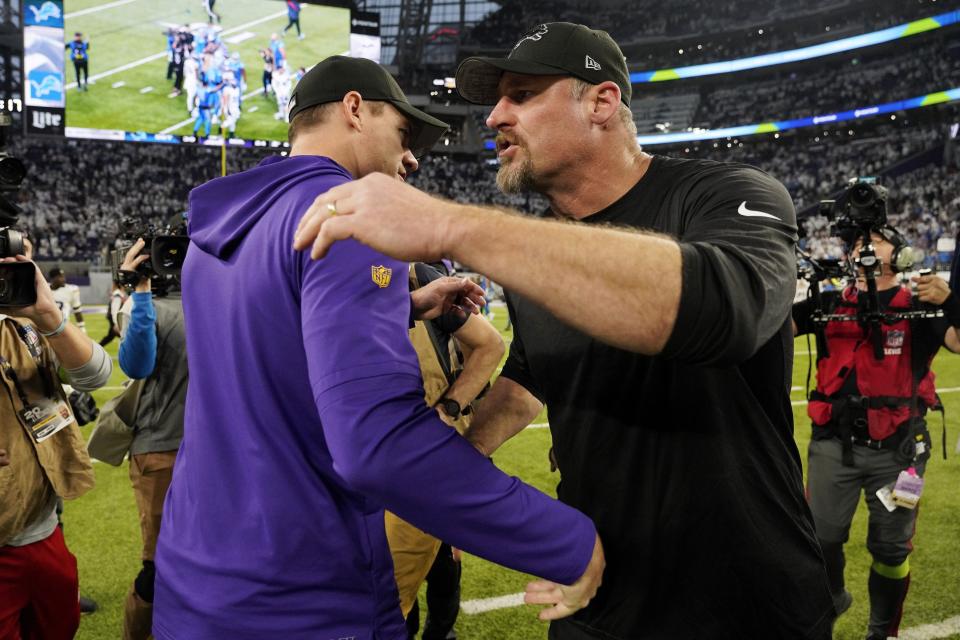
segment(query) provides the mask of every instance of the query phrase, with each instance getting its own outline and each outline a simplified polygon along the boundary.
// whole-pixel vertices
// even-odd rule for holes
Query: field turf
[[[91,77],[130,65],[127,69],[96,80],[86,93],[70,87],[67,92],[67,127],[75,127],[186,135],[193,132],[193,122],[187,108],[185,95],[170,97],[174,81],[166,79],[168,62],[165,54],[167,43],[165,32],[168,27],[206,22],[207,17],[200,0],[136,0],[90,13],[84,11],[104,5],[103,0],[65,0],[66,39],[79,30],[90,43],[89,72]],[[222,17],[223,37],[231,53],[239,51],[247,73],[247,86],[236,134],[239,138],[286,140],[286,123],[273,117],[277,109],[273,95],[266,97],[261,93],[263,64],[257,50],[267,47],[272,33],[280,33],[287,24],[286,4],[278,0],[220,0],[214,8]],[[308,68],[328,56],[349,51],[349,10],[313,5],[303,5],[300,21],[306,39],[298,41],[295,28],[282,35],[291,69]],[[66,83],[76,83],[73,64],[65,51]]]
[[[902,629],[935,622],[960,615],[960,455],[953,452],[960,432],[957,417],[960,412],[960,357],[941,351],[934,364],[940,389],[955,389],[942,394],[948,417],[948,460],[943,462],[939,449],[940,434],[939,413],[930,421],[936,451],[930,462],[911,563],[912,581]],[[136,509],[126,467],[118,468],[96,463],[97,487],[83,498],[66,504],[64,523],[69,546],[78,557],[82,593],[99,601],[101,610],[83,618],[78,636],[82,640],[112,640],[120,636],[123,601],[129,585],[139,569],[140,537]],[[546,626],[537,620],[534,607],[519,606],[473,615],[461,613],[457,626],[460,639],[497,640],[534,640],[546,638]],[[548,428],[527,429],[498,451],[494,459],[501,468],[553,495],[558,476],[550,473],[547,459],[550,437]],[[868,609],[866,581],[870,560],[864,545],[866,530],[865,509],[862,504],[855,519],[847,552],[847,583],[855,599],[852,608],[837,624],[835,638],[842,640],[864,638]],[[464,557],[463,601],[521,593],[528,577],[468,555]],[[805,453],[809,429],[804,406],[794,406],[798,447]],[[802,387],[807,365],[805,340],[798,338],[793,385]],[[124,377],[116,364],[110,387],[95,394],[99,405],[116,393]],[[88,314],[86,323],[92,337],[99,339],[106,331],[106,322],[101,314]],[[504,330],[505,308],[496,308],[495,323],[508,341],[511,333]],[[793,401],[803,400],[803,390],[792,392]],[[118,344],[115,340],[107,349],[115,356]],[[89,435],[91,425],[82,429]],[[545,422],[544,414],[536,422]]]

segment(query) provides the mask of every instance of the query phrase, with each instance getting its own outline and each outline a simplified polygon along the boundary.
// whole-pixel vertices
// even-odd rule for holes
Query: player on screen
[[[263,86],[263,93],[264,97],[268,96],[272,89],[272,77],[275,66],[275,61],[270,48],[258,50],[264,65],[262,80]]]
[[[186,102],[188,114],[194,109],[196,96],[199,83],[199,64],[198,60],[195,56],[191,55],[184,60],[183,71],[183,88],[186,93]]]
[[[209,137],[212,123],[214,101],[213,92],[206,85],[200,84],[196,93],[194,113],[195,119],[193,132],[196,137],[202,127],[205,129],[204,137]]]
[[[65,49],[70,50],[70,57],[74,65],[78,90],[83,91],[87,91],[88,77],[89,46],[89,41],[84,39],[82,33],[76,32],[73,40],[65,45]],[[83,78],[81,83],[81,71]]]
[[[212,25],[214,22],[219,23],[221,22],[221,16],[214,11],[214,7],[216,0],[202,0],[203,6],[208,16],[208,20]]]
[[[286,0],[286,3],[288,11],[288,24],[284,27],[283,32],[286,33],[292,26],[296,26],[299,41],[305,37],[301,30],[300,23],[300,13],[302,9],[301,3],[296,0]]]
[[[221,125],[221,132],[226,138],[230,138],[235,135],[236,125],[241,115],[240,96],[240,90],[236,78],[231,71],[225,74],[225,84],[222,90]]]
[[[287,106],[290,98],[291,88],[291,76],[286,66],[282,66],[277,68],[273,74],[273,78],[272,82],[277,104],[277,112],[274,117],[276,119],[286,121],[287,117]]]
[[[278,69],[286,66],[286,59],[287,57],[283,40],[275,33],[271,35],[270,49],[273,56],[275,69]]]

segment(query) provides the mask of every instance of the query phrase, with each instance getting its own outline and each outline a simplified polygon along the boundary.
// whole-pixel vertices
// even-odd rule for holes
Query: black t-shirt
[[[789,316],[795,285],[795,212],[787,191],[769,175],[744,165],[654,157],[646,175],[619,201],[583,221],[588,224],[610,224],[652,230],[679,238],[683,263],[683,287],[675,329],[662,355],[648,357],[609,346],[567,326],[533,302],[510,292],[507,299],[514,326],[514,339],[502,375],[524,386],[547,405],[554,449],[561,473],[558,497],[593,518],[604,545],[607,563],[602,585],[591,605],[574,616],[574,622],[604,638],[796,638],[827,637],[833,609],[812,521],[803,493],[799,454],[794,440],[791,408],[792,338]]]
[[[912,341],[912,359],[915,364],[914,373],[918,381],[927,373],[929,363],[941,346],[945,346],[945,335],[950,326],[945,317],[923,318],[912,321],[911,329]],[[816,308],[811,297],[793,305],[792,316],[797,328],[797,336],[813,333],[816,328],[811,318]],[[841,299],[841,291],[830,291],[822,293],[821,309],[826,313],[834,313]],[[837,395],[859,395],[855,370],[847,378]],[[887,310],[892,300],[900,289],[897,287],[878,292],[878,303],[881,311]]]

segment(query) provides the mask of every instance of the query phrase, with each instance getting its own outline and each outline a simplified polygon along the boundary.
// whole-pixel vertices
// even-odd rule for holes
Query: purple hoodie
[[[191,192],[189,221],[192,244],[183,272],[183,295],[190,376],[183,441],[165,506],[156,556],[154,634],[159,640],[283,638],[287,640],[400,640],[406,638],[383,523],[383,507],[457,547],[506,566],[569,585],[582,575],[591,557],[595,532],[590,519],[498,470],[425,405],[416,355],[408,338],[409,301],[406,265],[353,241],[339,241],[322,261],[291,249],[296,224],[317,195],[353,177],[328,157],[301,156],[266,159],[255,169],[207,183]]]

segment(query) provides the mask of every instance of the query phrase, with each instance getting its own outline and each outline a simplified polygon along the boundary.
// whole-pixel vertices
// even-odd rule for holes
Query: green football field
[[[166,29],[171,26],[205,23],[208,18],[200,0],[65,0],[65,36],[69,41],[78,30],[90,41],[89,72],[92,81],[87,92],[78,91],[73,65],[66,52],[67,112],[66,126],[74,127],[185,135],[193,134],[193,121],[186,106],[186,93],[171,98],[173,80],[167,80]],[[280,32],[288,23],[285,3],[279,0],[221,0],[214,5],[222,20],[222,37],[231,52],[239,52],[247,72],[247,83],[236,135],[247,139],[286,140],[286,123],[273,117],[277,110],[273,96],[262,95],[262,62],[257,50],[267,47],[272,33],[281,33],[291,69],[308,68],[328,56],[347,52],[349,48],[349,10],[304,4],[300,22],[305,38],[299,41],[294,27],[284,35]]]
[[[936,449],[929,465],[911,561],[912,581],[901,631],[960,617],[960,455],[954,453],[960,429],[960,356],[941,351],[934,364],[948,417],[948,460],[941,459],[939,414],[934,414],[930,424]],[[120,637],[123,599],[139,567],[140,541],[138,518],[126,467],[116,468],[96,462],[97,487],[78,501],[67,502],[63,519],[68,544],[78,558],[82,593],[99,601],[101,610],[83,618],[78,638],[85,640],[112,640]],[[457,627],[460,639],[495,640],[534,640],[546,638],[546,626],[536,619],[536,608],[519,605],[476,614],[461,613]],[[528,428],[498,451],[494,460],[502,469],[553,495],[558,476],[550,473],[547,459],[550,437],[548,428]],[[855,599],[852,608],[837,623],[835,639],[863,639],[868,611],[866,582],[870,559],[864,547],[866,532],[865,510],[861,503],[847,548],[847,583]],[[464,560],[462,599],[467,601],[521,593],[528,577],[467,555]],[[798,447],[805,452],[809,429],[802,400],[807,361],[805,340],[797,339],[793,394]],[[124,376],[116,364],[110,387],[94,394],[99,404],[117,393]],[[90,314],[86,320],[90,335],[97,339],[107,331],[103,314]],[[495,308],[495,323],[507,341],[511,332],[503,330],[506,318],[505,308]],[[951,632],[931,632],[915,638],[959,638],[955,619]],[[118,344],[115,340],[107,349],[115,357]],[[93,427],[87,426],[82,429],[88,435]],[[535,422],[545,423],[545,414]]]

